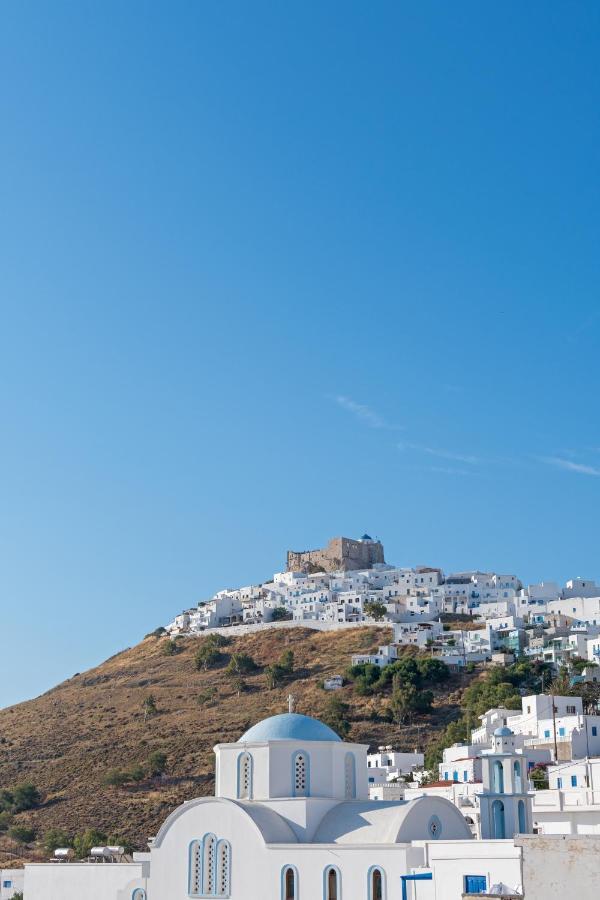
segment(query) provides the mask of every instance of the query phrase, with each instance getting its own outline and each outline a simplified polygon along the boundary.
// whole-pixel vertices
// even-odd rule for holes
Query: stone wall
[[[287,551],[287,571],[313,573],[319,571],[331,572],[340,571],[347,571],[372,568],[373,564],[385,562],[383,545],[378,541],[359,541],[343,537],[337,537],[330,540],[326,548],[304,551]]]

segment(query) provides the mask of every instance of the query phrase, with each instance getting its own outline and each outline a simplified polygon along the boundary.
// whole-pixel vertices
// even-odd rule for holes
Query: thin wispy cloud
[[[335,395],[332,398],[337,405],[347,412],[351,414],[359,421],[368,427],[375,429],[389,429],[396,430],[400,427],[390,424],[374,410],[368,406],[360,403],[345,395]]]
[[[600,468],[586,464],[576,462],[570,459],[566,459],[561,457],[539,457],[540,461],[548,465],[563,469],[564,470],[595,477],[600,477]]]
[[[428,466],[425,470],[436,473],[450,475],[454,475],[467,476],[472,474],[472,471],[467,470],[453,467],[445,466]]]
[[[408,442],[399,442],[398,447],[401,451],[408,450],[416,451],[428,455],[457,462],[474,465],[481,462],[480,458],[473,455],[459,453],[442,448],[436,448],[426,445]]]

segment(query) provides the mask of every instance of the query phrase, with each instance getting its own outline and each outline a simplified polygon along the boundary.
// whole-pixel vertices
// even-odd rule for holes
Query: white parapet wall
[[[130,885],[141,883],[144,887],[145,863],[117,863],[111,864],[77,863],[49,864],[30,864],[25,867],[24,896],[30,900],[97,900],[113,900],[118,894]]]

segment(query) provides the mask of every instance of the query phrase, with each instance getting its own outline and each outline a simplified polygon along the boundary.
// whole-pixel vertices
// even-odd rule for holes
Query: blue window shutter
[[[571,778],[571,786],[576,787],[577,785],[577,777],[576,775],[572,775]]]
[[[487,887],[487,881],[486,876],[476,875],[465,875],[465,893],[478,894],[483,893]]]
[[[597,736],[597,726],[592,726],[592,734],[593,736]]]
[[[557,788],[560,789],[562,788],[562,779],[563,778],[559,777],[557,779]]]

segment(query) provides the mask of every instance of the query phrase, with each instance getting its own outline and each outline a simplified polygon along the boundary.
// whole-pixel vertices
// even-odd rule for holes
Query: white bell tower
[[[532,800],[528,788],[527,757],[516,752],[514,733],[505,727],[495,730],[492,740],[492,750],[482,756],[483,781],[483,792],[477,796],[480,805],[481,839],[509,839],[519,833],[532,833]]]

